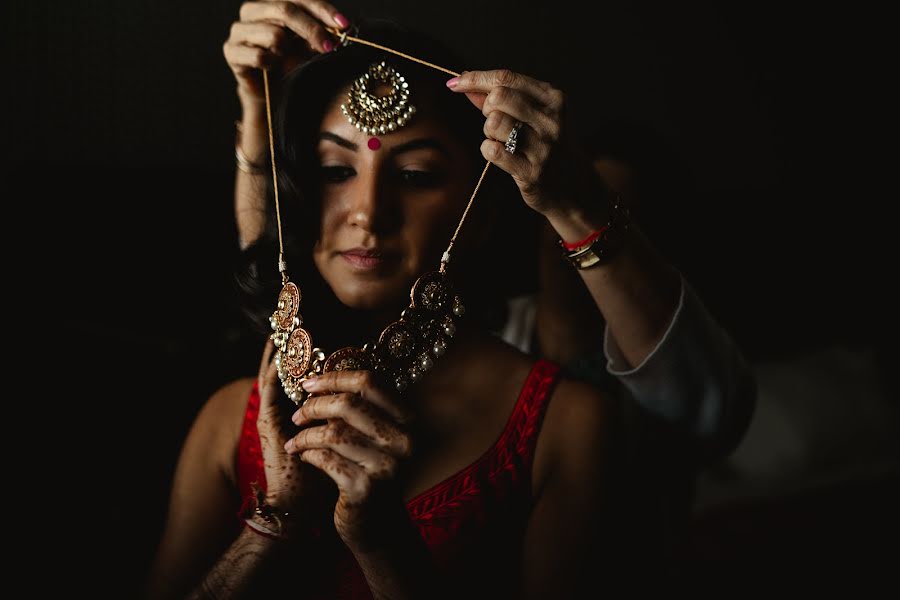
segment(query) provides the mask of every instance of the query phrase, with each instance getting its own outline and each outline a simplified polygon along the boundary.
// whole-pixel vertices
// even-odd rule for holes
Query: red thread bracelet
[[[569,251],[577,250],[591,244],[602,235],[605,231],[609,229],[609,225],[606,225],[593,232],[581,241],[571,243],[561,240],[564,248]]]

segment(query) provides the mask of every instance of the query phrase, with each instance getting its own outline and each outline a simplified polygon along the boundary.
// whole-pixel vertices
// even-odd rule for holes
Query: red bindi
[[[380,141],[377,137],[373,137],[368,140],[368,147],[369,149],[374,151],[380,149],[381,145]]]

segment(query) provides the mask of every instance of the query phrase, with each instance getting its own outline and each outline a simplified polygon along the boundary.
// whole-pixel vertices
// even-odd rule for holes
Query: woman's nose
[[[395,226],[398,221],[397,209],[391,201],[389,191],[383,176],[376,172],[372,172],[365,176],[357,177],[357,184],[352,191],[348,216],[349,224],[373,233],[382,233]]]

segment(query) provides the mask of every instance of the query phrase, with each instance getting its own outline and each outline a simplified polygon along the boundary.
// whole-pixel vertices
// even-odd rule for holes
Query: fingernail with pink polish
[[[342,29],[348,27],[350,24],[349,20],[346,17],[339,13],[335,13],[333,17],[334,20]]]
[[[324,48],[326,52],[332,52],[334,48],[334,44],[333,43],[330,39],[326,39],[323,43],[323,48]]]
[[[447,87],[451,88],[451,89],[455,88],[458,85],[460,77],[454,77],[446,82]]]

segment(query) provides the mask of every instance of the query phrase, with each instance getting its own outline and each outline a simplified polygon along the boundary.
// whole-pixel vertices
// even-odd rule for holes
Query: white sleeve
[[[525,294],[509,299],[508,304],[508,311],[507,320],[499,336],[509,344],[517,348],[524,353],[530,353],[536,318],[536,296],[532,294]]]
[[[630,368],[606,326],[604,334],[604,347],[608,372],[619,379],[640,406],[652,415],[688,432],[708,455],[724,455],[733,450],[745,432],[755,404],[756,386],[752,371],[732,339],[714,320],[689,284],[682,277],[680,298],[670,325],[652,352],[636,367]]]

